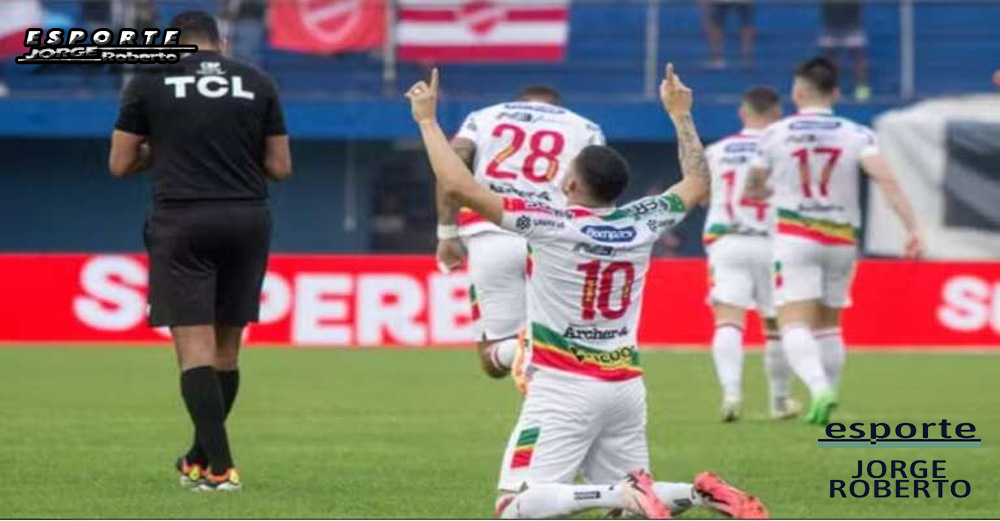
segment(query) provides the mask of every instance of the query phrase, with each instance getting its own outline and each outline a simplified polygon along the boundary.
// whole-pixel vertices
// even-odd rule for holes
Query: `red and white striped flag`
[[[269,40],[272,47],[277,49],[307,53],[323,54],[374,49],[382,47],[385,33],[385,0],[270,0],[269,25]]]
[[[2,0],[0,4],[0,57],[8,57],[22,54],[28,51],[24,48],[25,33],[26,29],[34,27],[40,27],[44,14],[40,2],[36,0]]]
[[[396,34],[399,60],[408,61],[460,62],[533,61],[562,61],[568,37],[569,0],[400,0],[397,18]]]

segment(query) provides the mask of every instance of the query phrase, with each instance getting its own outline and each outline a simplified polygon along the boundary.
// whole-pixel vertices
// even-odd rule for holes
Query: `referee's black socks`
[[[220,377],[212,366],[200,366],[183,371],[180,378],[182,395],[190,416],[194,424],[199,443],[211,465],[211,471],[215,474],[221,474],[233,466],[231,453],[224,423],[227,408],[220,383]]]
[[[240,374],[238,369],[230,371],[219,370],[215,371],[218,377],[223,400],[224,410],[224,421],[227,419],[232,409],[239,388]],[[208,457],[201,445],[196,430],[192,445],[185,458],[190,463],[194,463],[205,466],[208,460]]]

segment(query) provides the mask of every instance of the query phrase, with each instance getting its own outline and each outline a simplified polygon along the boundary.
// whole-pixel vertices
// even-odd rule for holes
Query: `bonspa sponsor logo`
[[[629,242],[635,238],[637,232],[634,227],[617,228],[612,226],[600,225],[589,225],[583,227],[581,230],[584,234],[593,239],[600,242],[619,243]]]

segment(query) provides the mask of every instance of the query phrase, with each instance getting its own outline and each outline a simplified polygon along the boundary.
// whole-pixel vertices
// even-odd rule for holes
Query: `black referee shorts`
[[[149,257],[149,326],[223,325],[242,326],[258,319],[260,295],[269,252],[271,223],[270,213],[264,201],[240,201],[236,202],[203,202],[179,204],[158,204],[147,218],[144,237]]]

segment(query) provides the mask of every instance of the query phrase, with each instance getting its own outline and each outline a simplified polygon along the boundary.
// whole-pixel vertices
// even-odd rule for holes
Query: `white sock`
[[[775,334],[768,334],[765,349],[765,370],[769,383],[771,400],[773,404],[778,400],[786,399],[790,396],[793,372],[779,336]]]
[[[563,518],[578,512],[595,508],[625,508],[621,486],[617,485],[532,484],[514,497],[513,501],[497,514],[502,519],[519,519],[523,518],[534,519],[558,517]]]
[[[830,385],[825,374],[820,357],[820,348],[810,329],[803,324],[792,324],[782,329],[782,343],[789,362],[796,375],[805,383],[813,397],[830,389]]]
[[[514,337],[494,342],[491,346],[491,355],[495,365],[505,369],[510,369],[515,358],[518,347],[518,338]]]
[[[654,485],[654,490],[659,499],[670,509],[672,515],[677,515],[694,506],[702,506],[703,502],[700,494],[696,492],[692,483],[656,482]]]
[[[716,372],[724,394],[726,398],[739,400],[741,396],[741,380],[743,364],[743,331],[739,326],[729,323],[721,323],[716,326],[712,343],[712,351]]]
[[[815,336],[820,348],[820,352],[823,368],[828,380],[835,389],[838,385],[846,357],[845,346],[840,328],[835,327],[817,330]]]

